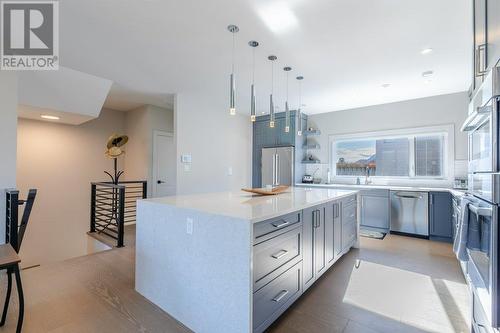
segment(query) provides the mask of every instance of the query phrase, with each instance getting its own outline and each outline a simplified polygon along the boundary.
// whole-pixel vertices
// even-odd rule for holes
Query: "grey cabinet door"
[[[315,261],[315,268],[316,278],[320,276],[327,268],[326,255],[326,232],[325,213],[326,205],[322,205],[316,209],[315,220],[315,253],[314,257]]]
[[[314,244],[315,238],[315,227],[314,229],[315,222],[316,208],[312,208],[304,209],[303,212],[303,276],[304,290],[308,288],[315,280]]]
[[[389,214],[389,197],[363,195],[361,197],[361,225],[364,226],[374,228],[383,229],[387,231],[389,228],[390,217]]]
[[[335,207],[336,203],[330,203],[325,206],[325,231],[326,235],[325,236],[326,250],[325,248],[326,254],[326,261],[329,266],[334,261],[335,257],[334,247],[335,237],[334,232],[335,232],[334,228],[335,216]]]
[[[432,236],[444,238],[451,239],[452,235],[452,205],[451,194],[447,192],[432,192],[428,195],[430,195],[429,206],[430,236]]]
[[[498,64],[499,66],[500,56],[500,0],[487,0],[487,48],[488,68],[490,69]]]
[[[290,123],[290,127],[288,132],[285,131],[286,123],[286,118],[284,117],[280,117],[276,119],[277,138],[277,145],[281,146],[288,145],[294,145],[295,141],[295,121],[291,116]]]
[[[341,254],[342,250],[342,216],[341,218],[342,203],[337,201],[334,205],[334,245],[333,243],[334,247],[333,249],[334,253],[334,257],[335,261]]]
[[[486,39],[487,27],[487,12],[486,0],[473,0],[474,20],[474,33],[473,37],[474,47],[474,66],[473,70],[474,76],[474,90],[482,83],[484,78],[484,74],[482,71],[486,68],[487,64],[487,43]]]

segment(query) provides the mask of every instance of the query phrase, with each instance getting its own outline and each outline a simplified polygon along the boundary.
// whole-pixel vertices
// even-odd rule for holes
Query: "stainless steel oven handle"
[[[493,212],[492,208],[484,207],[479,207],[472,204],[469,204],[469,209],[474,213],[479,216],[482,216],[491,217]]]

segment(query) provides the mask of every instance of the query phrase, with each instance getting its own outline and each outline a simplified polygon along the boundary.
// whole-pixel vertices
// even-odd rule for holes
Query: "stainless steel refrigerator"
[[[262,161],[261,170],[262,182],[261,186],[271,185],[275,186],[280,185],[285,185],[292,186],[294,182],[294,147],[289,146],[289,147],[262,148]]]

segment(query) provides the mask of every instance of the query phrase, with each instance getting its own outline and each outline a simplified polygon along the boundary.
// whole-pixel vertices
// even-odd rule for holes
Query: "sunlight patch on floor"
[[[343,301],[347,303],[429,332],[443,333],[448,332],[468,332],[468,296],[467,285],[440,279],[436,279],[429,276],[409,271],[365,261],[361,262],[353,268]]]

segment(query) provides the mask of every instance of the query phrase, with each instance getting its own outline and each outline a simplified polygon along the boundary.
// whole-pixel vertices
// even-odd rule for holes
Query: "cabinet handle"
[[[486,44],[482,44],[477,46],[475,54],[475,65],[476,77],[479,76],[483,76],[487,73],[486,68]]]
[[[321,214],[320,210],[317,210],[317,227],[318,229],[321,225]]]
[[[279,259],[288,254],[288,251],[286,250],[280,250],[280,251],[272,255],[271,256],[275,259]]]
[[[281,292],[273,298],[272,301],[276,302],[280,302],[289,292],[288,290],[281,290],[283,291],[279,291]]]
[[[291,222],[287,221],[283,221],[280,223],[272,223],[272,225],[276,228],[280,228],[285,226],[289,224]]]

